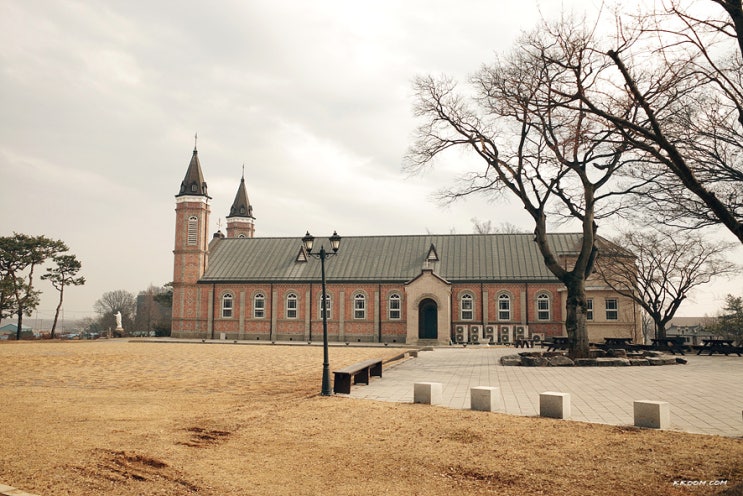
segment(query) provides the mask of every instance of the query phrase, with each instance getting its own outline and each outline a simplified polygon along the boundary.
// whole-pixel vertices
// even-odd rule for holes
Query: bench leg
[[[340,374],[336,373],[334,383],[334,393],[339,394],[350,394],[351,390],[351,378],[350,374]]]
[[[382,364],[380,361],[379,363],[372,366],[370,370],[370,374],[371,376],[382,377]]]
[[[356,374],[354,376],[354,384],[358,384],[361,383],[369,385],[369,368],[366,368],[361,370]]]

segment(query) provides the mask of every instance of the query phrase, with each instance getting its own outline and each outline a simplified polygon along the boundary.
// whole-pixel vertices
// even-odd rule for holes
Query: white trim
[[[192,202],[203,203],[208,204],[208,198],[204,196],[199,195],[199,196],[186,195],[184,196],[180,196],[176,197],[176,203],[185,203]]]
[[[232,218],[227,218],[226,221],[228,226],[231,224],[235,223],[244,224],[254,224],[254,218],[250,217],[251,218],[239,217],[230,217]]]

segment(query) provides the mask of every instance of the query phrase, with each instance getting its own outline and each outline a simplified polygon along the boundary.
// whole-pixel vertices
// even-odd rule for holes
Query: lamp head
[[[338,232],[334,231],[333,235],[329,238],[333,252],[336,253],[339,249],[341,238],[337,233]]]
[[[305,249],[308,253],[311,253],[314,243],[314,237],[307,231],[305,236],[302,239],[303,244]]]

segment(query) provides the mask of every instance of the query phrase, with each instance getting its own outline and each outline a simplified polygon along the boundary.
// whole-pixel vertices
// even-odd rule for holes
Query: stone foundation
[[[646,366],[654,366],[686,364],[686,360],[662,352],[648,351],[628,353],[624,350],[591,350],[591,358],[580,358],[572,360],[563,352],[523,352],[516,355],[508,355],[500,358],[501,365],[510,366],[542,367],[547,366],[561,367],[568,366],[598,366],[603,367]]]

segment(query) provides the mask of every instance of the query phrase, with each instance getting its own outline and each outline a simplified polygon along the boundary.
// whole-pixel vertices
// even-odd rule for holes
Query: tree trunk
[[[50,339],[54,339],[55,335],[55,331],[58,320],[58,319],[63,302],[63,295],[64,285],[62,285],[60,291],[60,297],[59,302],[57,306],[53,323],[50,334]]]
[[[21,307],[20,309],[20,305],[19,305],[17,325],[17,329],[16,340],[20,341],[21,337],[21,333],[23,316],[23,311]]]
[[[661,322],[657,322],[659,323],[656,323],[656,332],[657,336],[655,336],[659,339],[666,339],[667,337],[665,326],[665,323]]]
[[[570,281],[564,281],[567,289],[566,316],[565,321],[569,344],[569,356],[572,358],[589,358],[589,343],[587,325],[587,310],[585,289],[585,285],[582,279]]]

